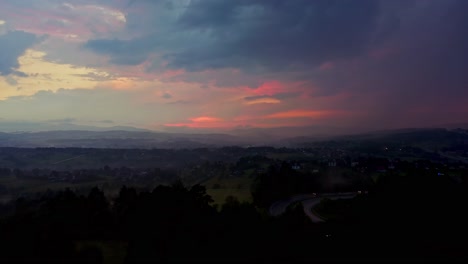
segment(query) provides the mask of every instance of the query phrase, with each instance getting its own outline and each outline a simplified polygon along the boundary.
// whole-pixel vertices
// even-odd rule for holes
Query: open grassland
[[[226,178],[214,177],[201,184],[207,187],[207,192],[213,199],[215,204],[222,205],[228,196],[233,196],[237,198],[241,202],[252,202],[251,187],[253,180],[251,177],[245,176],[241,176],[239,177],[234,177]]]

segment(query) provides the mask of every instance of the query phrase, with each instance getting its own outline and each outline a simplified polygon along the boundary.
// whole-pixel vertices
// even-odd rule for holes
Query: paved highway
[[[310,194],[301,194],[290,197],[290,198],[275,202],[270,206],[269,211],[270,215],[274,216],[278,216],[284,213],[288,207],[294,203],[298,202],[302,202],[304,212],[309,218],[313,223],[323,222],[324,220],[312,212],[312,208],[319,204],[323,198],[327,198],[332,200],[343,199],[349,199],[355,197],[358,193],[347,192],[349,193],[336,193],[316,194],[318,195]]]
[[[316,198],[316,196],[312,194],[299,194],[301,195],[296,195],[284,200],[281,200],[274,203],[270,206],[269,211],[270,215],[274,216],[278,216],[282,214],[286,211],[287,207],[296,202],[304,201],[305,200],[312,199]]]
[[[54,165],[68,161],[76,159],[80,157],[85,156],[84,154],[82,155],[76,156],[71,158],[65,159],[57,162],[51,163]]]

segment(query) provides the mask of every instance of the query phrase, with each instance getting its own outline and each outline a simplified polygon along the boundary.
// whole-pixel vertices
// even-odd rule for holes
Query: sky
[[[241,128],[308,127],[334,128],[346,131],[364,131],[413,127],[435,126],[441,124],[468,123],[468,0],[291,0],[72,0],[0,0],[0,126],[6,122],[70,123],[97,126],[131,126],[161,131],[222,131]]]

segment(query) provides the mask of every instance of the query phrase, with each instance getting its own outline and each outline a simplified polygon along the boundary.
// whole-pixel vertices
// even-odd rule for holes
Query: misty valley
[[[466,130],[434,130],[401,131],[374,135],[361,135],[298,143],[297,147],[237,146],[169,149],[157,148],[94,148],[48,147],[28,148],[0,147],[0,226],[2,235],[0,261],[81,261],[101,263],[130,263],[142,261],[279,261],[402,260],[463,260],[467,258],[466,243],[459,243],[467,236],[465,208],[468,202],[468,134]]]
[[[60,0],[0,0],[0,263],[70,263],[255,262],[259,263],[421,261],[468,263],[468,31],[468,0]]]

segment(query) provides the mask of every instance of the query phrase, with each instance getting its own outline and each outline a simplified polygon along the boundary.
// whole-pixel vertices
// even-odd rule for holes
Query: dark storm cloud
[[[375,54],[361,58],[358,62],[344,63],[325,73],[320,73],[313,76],[315,83],[327,89],[322,89],[323,93],[335,93],[339,91],[352,91],[356,97],[346,102],[347,109],[366,110],[369,118],[363,122],[374,126],[380,124],[390,126],[414,126],[431,123],[441,124],[455,120],[466,120],[468,91],[468,76],[465,71],[468,67],[468,36],[467,32],[468,24],[468,17],[465,12],[468,8],[468,1],[460,0],[434,1],[420,1],[401,16],[400,27],[398,31],[384,43],[380,47]]]
[[[189,46],[184,51],[171,55],[172,66],[196,70],[211,68],[238,67],[240,68],[258,66],[275,70],[285,68],[289,66],[314,66],[329,60],[349,58],[361,54],[371,43],[379,15],[379,2],[374,0],[351,1],[347,0],[325,0],[313,1],[305,0],[289,1],[271,0],[237,1],[211,1],[192,1],[179,21],[179,25],[183,28],[207,35],[210,42],[202,46]]]
[[[91,49],[95,52],[102,54],[111,55],[111,63],[122,65],[136,65],[141,63],[145,61],[150,53],[154,50],[155,46],[154,39],[150,38],[139,38],[134,40],[102,39],[98,39],[89,41],[85,44],[85,48]]]
[[[85,46],[93,51],[111,56],[114,63],[121,64],[133,64],[140,63],[151,53],[157,51],[164,54],[171,67],[192,70],[201,70],[213,68],[227,68],[232,67],[252,70],[259,67],[271,70],[278,70],[293,66],[306,67],[316,66],[328,60],[343,59],[359,55],[371,44],[375,37],[380,11],[380,2],[373,0],[322,0],[312,1],[306,0],[286,1],[272,0],[232,1],[205,0],[191,2],[172,23],[167,23],[164,31],[151,32],[147,24],[144,30],[148,30],[145,37],[128,40],[91,40]],[[168,11],[175,8],[168,4],[162,5],[162,1],[156,1],[155,5]],[[131,22],[134,15],[129,15],[129,27],[135,27],[137,22]],[[146,19],[150,23],[157,25],[165,23]],[[148,2],[134,1],[143,5],[148,6]]]
[[[340,109],[365,113],[361,123],[353,120],[358,125],[393,124],[397,126],[405,122],[440,123],[445,119],[460,117],[467,114],[468,82],[468,32],[468,0],[385,1],[371,0],[297,0],[291,1],[269,0],[246,0],[230,1],[210,0],[190,1],[189,5],[182,8],[145,1],[137,1],[132,5],[139,5],[152,12],[161,12],[156,16],[142,16],[144,23],[138,20],[138,14],[129,14],[128,18],[131,30],[144,30],[140,37],[128,40],[96,40],[88,42],[87,47],[97,52],[109,55],[114,63],[127,64],[144,62],[150,54],[156,53],[164,58],[168,64],[155,63],[150,70],[162,67],[182,68],[190,72],[173,78],[203,82],[205,77],[220,86],[234,86],[248,83],[255,87],[268,80],[304,83],[304,93],[310,92],[315,98],[346,94],[346,101],[332,105]],[[180,12],[175,16],[167,16],[163,19],[158,15],[176,9]],[[238,68],[242,74],[227,72],[230,68]],[[246,97],[247,101],[262,98]],[[216,71],[203,71],[207,69],[216,69]]]
[[[123,10],[126,14],[126,25],[128,33],[133,38],[120,39],[116,38],[110,39],[93,39],[85,43],[84,47],[99,54],[104,54],[110,56],[110,62],[114,64],[123,65],[136,65],[141,63],[148,59],[149,55],[155,52],[160,52],[164,53],[169,52],[176,47],[186,45],[187,37],[177,38],[179,30],[174,25],[174,16],[173,11],[175,3],[171,0],[132,0],[130,1],[122,1]]]
[[[3,35],[0,35],[0,75],[8,75],[13,73],[18,76],[24,76],[24,73],[19,72],[15,70],[19,67],[18,57],[19,57],[30,47],[38,40],[34,34],[27,33],[22,31],[11,31]]]

